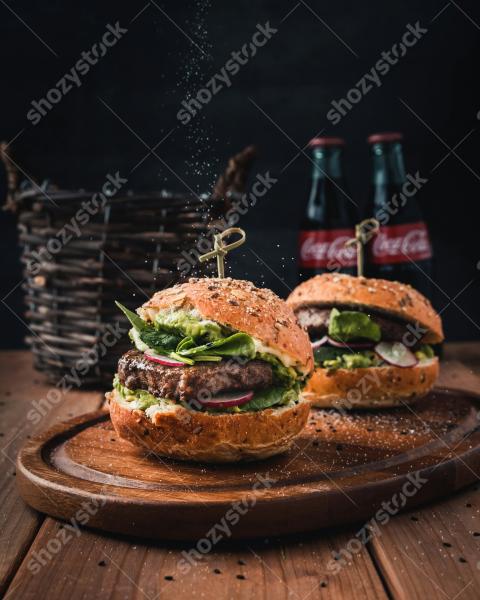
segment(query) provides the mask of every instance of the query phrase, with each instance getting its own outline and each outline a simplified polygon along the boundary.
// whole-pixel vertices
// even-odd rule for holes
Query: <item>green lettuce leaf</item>
[[[285,404],[298,398],[298,388],[292,388],[288,389],[280,387],[275,387],[267,390],[257,391],[251,401],[239,407],[224,410],[219,412],[240,412],[258,411],[275,406],[280,406]],[[157,398],[145,390],[132,390],[122,385],[119,380],[118,376],[115,376],[113,383],[114,389],[118,392],[122,399],[129,403],[131,407],[140,410],[145,410],[151,406],[164,402],[175,403],[171,400]],[[210,412],[218,412],[220,411],[213,409],[204,409]]]
[[[224,357],[239,356],[251,359],[258,358],[270,363],[273,368],[276,384],[291,388],[300,377],[293,368],[285,367],[278,358],[270,354],[260,353],[256,354],[254,341],[249,335],[239,332],[228,335],[228,330],[213,321],[201,320],[186,311],[159,311],[154,325],[143,321],[139,316],[116,301],[117,305],[128,318],[133,328],[129,334],[137,349],[144,352],[150,349],[190,365],[200,362],[218,362]]]
[[[239,412],[243,412],[258,411],[275,406],[288,404],[287,403],[298,398],[298,391],[294,388],[287,389],[283,387],[275,387],[255,392],[254,397],[249,402],[244,404],[239,407]]]
[[[321,346],[314,351],[314,356],[315,364],[320,365],[325,361],[330,360],[334,360],[346,353],[349,350],[328,346]]]
[[[346,342],[352,342],[358,340],[367,340],[377,342],[381,340],[381,330],[379,326],[371,320],[369,316],[364,313],[353,311],[340,311],[334,308],[330,314],[329,320],[328,335],[337,341]]]
[[[243,333],[236,333],[226,338],[220,339],[198,346],[187,348],[183,348],[177,352],[182,356],[192,357],[197,360],[196,356],[204,354],[218,356],[243,356],[249,358],[255,358],[255,345],[252,338],[248,335]]]

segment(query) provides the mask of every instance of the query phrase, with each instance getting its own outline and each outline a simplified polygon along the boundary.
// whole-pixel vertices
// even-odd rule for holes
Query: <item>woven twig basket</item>
[[[183,252],[194,251],[203,235],[211,238],[211,228],[223,216],[231,198],[239,196],[245,191],[247,174],[255,155],[254,147],[249,147],[230,159],[224,174],[220,177],[210,197],[167,192],[137,193],[114,189],[111,196],[107,187],[98,210],[89,212],[86,219],[85,203],[92,203],[95,194],[83,190],[72,192],[45,185],[29,185],[27,189],[18,190],[18,175],[6,144],[0,144],[0,150],[7,172],[7,208],[17,213],[22,256],[26,308],[25,318],[29,333],[26,340],[33,352],[35,366],[59,386],[68,379],[69,384],[79,386],[111,382],[118,358],[129,346],[126,321],[114,304],[115,299],[133,309],[141,304],[156,291],[173,284],[180,279],[178,264]],[[200,272],[199,264],[194,271]]]
[[[93,195],[83,192],[52,191],[46,196],[38,192],[21,199],[22,209],[19,215],[19,228],[25,279],[24,284],[27,320],[30,330],[27,341],[33,352],[36,368],[46,373],[51,380],[57,380],[66,374],[87,369],[80,361],[92,363],[82,379],[82,384],[91,384],[111,378],[119,355],[125,350],[125,335],[119,336],[119,327],[125,325],[113,301],[117,300],[133,308],[142,303],[157,290],[173,284],[179,277],[177,266],[182,251],[194,247],[201,235],[208,235],[208,222],[222,211],[223,203],[217,200],[203,200],[164,192],[138,195],[131,193],[108,200],[102,209],[83,226],[79,236],[74,235],[64,244],[71,231],[65,229],[65,224],[71,223],[84,203],[89,201]]]

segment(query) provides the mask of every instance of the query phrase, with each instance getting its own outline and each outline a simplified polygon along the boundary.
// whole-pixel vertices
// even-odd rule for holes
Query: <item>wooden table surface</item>
[[[216,545],[191,567],[183,557],[195,544],[167,544],[104,534],[62,523],[34,512],[18,496],[15,485],[15,457],[25,439],[59,421],[100,407],[104,398],[100,392],[71,390],[58,402],[45,400],[51,387],[32,369],[30,353],[24,351],[1,352],[0,369],[0,581],[0,597],[15,599],[156,599],[227,598],[310,600],[316,598],[361,599],[370,598],[466,600],[480,598],[480,483],[437,503],[392,517],[387,524],[379,524],[375,534],[365,543],[360,543],[363,523],[340,530],[331,530],[285,539],[264,539],[246,543]],[[441,384],[480,392],[480,343],[459,343],[446,345]],[[36,418],[26,418],[30,410],[34,411]]]

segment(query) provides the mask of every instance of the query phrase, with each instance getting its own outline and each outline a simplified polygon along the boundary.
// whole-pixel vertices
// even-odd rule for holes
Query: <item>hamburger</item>
[[[257,288],[249,282],[226,278],[222,279],[193,279],[157,293],[134,313],[117,303],[132,325],[129,335],[134,347],[120,358],[112,392],[107,394],[112,423],[118,435],[163,457],[202,462],[228,462],[266,458],[287,450],[306,423],[310,405],[299,395],[313,368],[313,355],[308,335],[299,325],[290,307],[270,290]]]
[[[292,292],[287,301],[294,311],[301,326],[308,332],[314,352],[315,370],[303,395],[316,407],[359,408],[390,407],[413,402],[427,394],[434,384],[439,372],[439,362],[431,345],[443,342],[444,336],[440,317],[426,298],[410,286],[399,282],[337,274],[322,274],[303,282]]]

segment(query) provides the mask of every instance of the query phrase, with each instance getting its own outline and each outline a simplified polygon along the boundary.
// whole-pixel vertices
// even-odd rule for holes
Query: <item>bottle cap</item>
[[[367,139],[367,142],[370,144],[385,142],[390,142],[399,141],[403,140],[403,134],[399,132],[382,132],[380,133],[371,134]]]
[[[317,147],[338,146],[345,146],[345,139],[338,137],[315,137],[309,141],[308,147]]]

